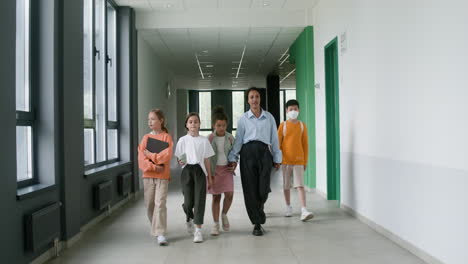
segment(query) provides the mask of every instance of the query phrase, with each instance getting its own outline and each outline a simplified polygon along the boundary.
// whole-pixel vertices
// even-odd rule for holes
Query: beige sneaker
[[[219,227],[219,223],[215,223],[212,228],[211,231],[210,235],[211,234],[213,236],[218,236],[220,234],[219,230],[220,232]]]
[[[225,232],[229,232],[230,230],[230,226],[228,218],[226,214],[222,214],[221,221],[222,219],[222,227]]]
[[[300,221],[306,221],[311,219],[315,216],[314,215],[313,213],[306,210],[304,210],[301,215],[300,219],[302,220]]]

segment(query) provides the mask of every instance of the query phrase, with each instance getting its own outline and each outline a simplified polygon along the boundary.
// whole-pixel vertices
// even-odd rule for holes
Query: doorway
[[[325,86],[326,108],[326,132],[327,154],[327,200],[340,200],[340,141],[339,118],[339,90],[338,55],[338,42],[336,37],[325,46]]]

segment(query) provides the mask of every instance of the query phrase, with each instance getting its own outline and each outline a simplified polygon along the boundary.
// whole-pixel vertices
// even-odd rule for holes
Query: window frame
[[[92,96],[92,119],[84,118],[83,132],[86,129],[92,129],[93,133],[93,143],[92,150],[94,159],[92,163],[84,165],[85,170],[96,168],[116,162],[120,160],[120,147],[121,142],[120,137],[120,114],[119,99],[118,66],[117,67],[119,59],[118,56],[119,45],[118,40],[118,20],[117,22],[118,12],[117,5],[111,0],[89,0],[92,7],[91,10],[91,28],[90,32],[92,56],[91,61],[92,68],[91,72]],[[105,125],[104,130],[105,146],[104,150],[105,160],[96,163],[97,159],[97,124],[96,115],[97,111],[96,106],[97,102],[96,93],[96,56],[105,56],[105,68],[103,72],[104,94],[105,99],[104,106],[104,113]],[[116,118],[117,121],[111,121],[108,119],[109,115],[108,102],[108,82],[108,75],[109,65],[110,61],[115,68],[115,84]],[[104,50],[98,50],[97,48],[95,36],[96,24],[95,18],[96,10],[96,1],[103,1],[104,17],[103,19],[104,23],[102,26],[103,31],[102,35],[104,39]],[[111,58],[108,53],[108,10],[107,12],[108,5],[112,7],[115,12],[115,33],[114,37],[115,57]],[[116,158],[109,159],[109,150],[108,131],[112,129],[117,130],[117,144],[116,148],[117,154]],[[83,113],[85,110],[83,107]]]
[[[28,70],[28,76],[27,80],[28,86],[28,96],[29,94],[28,107],[29,111],[16,110],[16,99],[15,100],[16,120],[16,127],[31,127],[31,174],[31,178],[20,180],[18,180],[18,171],[16,175],[17,188],[22,188],[39,183],[37,171],[37,159],[36,151],[37,147],[36,116],[35,111],[37,103],[35,89],[32,85],[33,83],[31,79],[33,75],[32,73],[34,68],[33,66],[34,60],[31,47],[32,39],[33,38],[32,23],[31,24],[33,10],[31,0],[23,0],[28,3],[29,11],[24,18],[27,16],[28,32],[28,38],[25,42],[26,48],[24,49],[28,56],[27,66]],[[18,87],[18,83],[15,86],[15,98]],[[16,15],[18,16],[18,7],[15,8]],[[18,63],[15,58],[15,70]],[[16,28],[18,31],[18,24],[16,24]],[[19,140],[17,136],[15,140]],[[16,148],[16,153],[19,151]]]

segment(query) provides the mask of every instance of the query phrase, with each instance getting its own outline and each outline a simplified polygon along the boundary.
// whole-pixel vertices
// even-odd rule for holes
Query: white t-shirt
[[[205,167],[204,160],[205,158],[209,158],[215,154],[211,145],[206,137],[200,136],[194,137],[190,135],[182,136],[177,143],[175,154],[173,154],[177,157],[181,157],[184,153],[186,156],[186,164],[194,165],[198,163],[206,175],[208,175]]]
[[[217,149],[217,163],[216,165],[220,166],[224,166],[228,164],[228,161],[226,156],[224,147],[225,143],[225,136],[220,137],[216,136],[215,135],[214,139],[216,143]]]

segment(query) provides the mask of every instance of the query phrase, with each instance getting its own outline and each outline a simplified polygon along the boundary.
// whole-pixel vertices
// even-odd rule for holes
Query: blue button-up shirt
[[[282,153],[279,147],[279,143],[275,118],[268,112],[262,109],[261,115],[257,118],[251,110],[244,113],[238,121],[237,129],[235,141],[233,147],[228,156],[228,160],[231,162],[237,162],[239,154],[243,144],[245,144],[251,141],[260,141],[270,146],[274,163],[281,163],[282,159]]]

